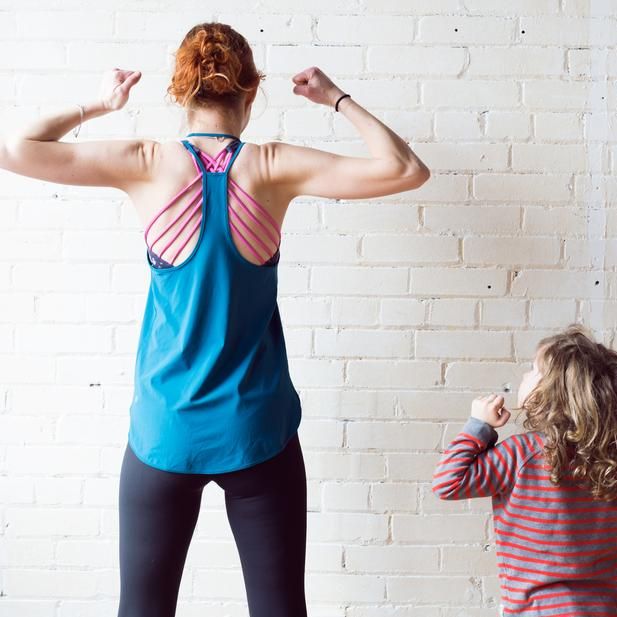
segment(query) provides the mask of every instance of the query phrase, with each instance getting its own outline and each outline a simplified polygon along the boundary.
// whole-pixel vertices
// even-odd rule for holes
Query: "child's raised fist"
[[[494,394],[474,399],[472,405],[471,416],[488,424],[494,428],[498,428],[504,426],[508,421],[511,415],[510,411],[504,407],[505,400],[503,396]]]

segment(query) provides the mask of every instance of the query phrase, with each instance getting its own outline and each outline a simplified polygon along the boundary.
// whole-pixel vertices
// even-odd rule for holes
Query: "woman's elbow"
[[[431,174],[429,168],[421,162],[412,162],[406,169],[404,176],[408,183],[408,190],[419,188],[430,179]]]

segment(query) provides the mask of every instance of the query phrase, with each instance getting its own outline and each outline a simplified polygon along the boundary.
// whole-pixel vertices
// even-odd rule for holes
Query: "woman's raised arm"
[[[339,109],[356,128],[366,143],[370,153],[371,158],[343,156],[317,149],[278,142],[269,142],[261,146],[262,166],[270,182],[285,187],[291,196],[305,195],[343,199],[359,199],[383,196],[417,188],[426,182],[430,176],[429,169],[402,138],[351,98],[347,97],[340,100]],[[295,94],[303,95],[313,102],[333,106],[344,93],[318,67],[311,67],[293,77]]]

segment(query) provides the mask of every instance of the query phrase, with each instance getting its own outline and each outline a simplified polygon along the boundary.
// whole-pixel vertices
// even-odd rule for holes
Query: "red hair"
[[[176,54],[175,70],[167,91],[182,107],[205,107],[212,104],[236,104],[245,94],[256,90],[265,75],[256,69],[251,48],[246,39],[227,24],[215,22],[197,24],[186,34]]]

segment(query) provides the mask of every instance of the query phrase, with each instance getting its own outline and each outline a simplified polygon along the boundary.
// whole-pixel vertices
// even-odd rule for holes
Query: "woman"
[[[203,487],[212,480],[223,487],[229,521],[239,549],[251,617],[300,617],[305,614],[304,581],[306,518],[306,479],[297,431],[301,414],[299,398],[289,376],[284,340],[276,297],[280,231],[289,202],[299,194],[351,200],[381,196],[417,188],[429,178],[429,171],[403,140],[341,90],[315,66],[293,76],[294,93],[343,113],[358,129],[370,150],[371,158],[354,158],[277,142],[246,144],[238,138],[248,124],[253,101],[263,74],[256,70],[249,43],[228,25],[204,22],[189,30],[177,51],[175,70],[168,91],[186,110],[189,134],[181,141],[119,140],[71,144],[57,141],[82,121],[122,108],[141,73],[116,69],[103,84],[99,101],[43,119],[2,146],[2,167],[16,173],[58,183],[116,187],[127,193],[143,225],[151,278],[135,364],[135,392],[130,411],[130,428],[120,476],[120,617],[173,617],[183,566],[198,515]]]

